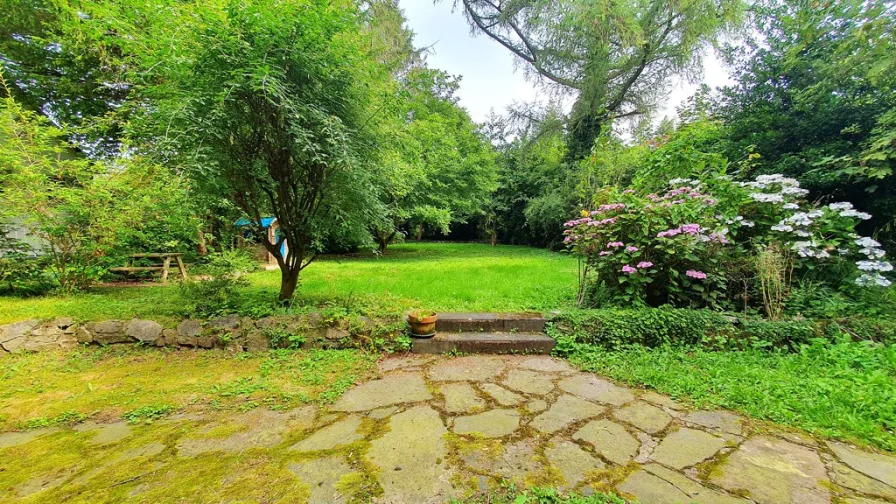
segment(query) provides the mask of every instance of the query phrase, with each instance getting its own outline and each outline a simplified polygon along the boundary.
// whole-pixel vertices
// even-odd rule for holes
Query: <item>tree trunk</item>
[[[204,232],[200,228],[197,232],[198,237],[197,250],[198,254],[203,256],[208,255],[208,251],[206,237]]]
[[[394,231],[387,235],[384,233],[376,230],[376,236],[378,243],[378,249],[380,254],[384,254],[386,251],[389,244],[391,244],[397,233]]]
[[[301,260],[297,264],[291,271],[287,266],[283,265],[281,267],[281,286],[279,296],[279,300],[282,302],[286,302],[291,301],[293,297],[298,284],[300,273],[300,268]]]
[[[418,227],[416,239],[418,241],[422,241],[423,236],[424,232],[424,224],[420,223]]]

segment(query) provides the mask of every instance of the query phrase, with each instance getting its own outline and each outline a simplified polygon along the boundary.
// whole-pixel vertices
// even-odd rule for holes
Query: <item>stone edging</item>
[[[152,320],[138,319],[80,323],[66,317],[44,322],[35,319],[0,325],[0,353],[19,353],[52,350],[71,350],[82,344],[110,345],[115,344],[140,344],[157,347],[224,348],[233,351],[257,352],[279,347],[301,347],[348,348],[369,340],[372,333],[396,336],[397,330],[390,330],[389,321],[374,321],[366,317],[358,317],[354,320],[328,324],[318,312],[304,315],[273,317],[259,319],[243,318],[234,315],[218,317],[208,320],[184,319],[172,329]],[[290,342],[289,336],[299,336]]]

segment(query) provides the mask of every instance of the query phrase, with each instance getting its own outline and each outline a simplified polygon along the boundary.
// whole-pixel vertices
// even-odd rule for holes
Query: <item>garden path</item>
[[[590,373],[579,372],[563,360],[542,356],[469,356],[456,358],[410,355],[380,360],[381,379],[358,384],[327,408],[309,406],[286,412],[255,410],[211,422],[199,415],[178,415],[145,427],[158,430],[175,424],[179,429],[151,443],[119,451],[117,457],[89,466],[41,476],[15,489],[20,497],[37,498],[49,488],[56,495],[66,494],[65,487],[90,500],[82,486],[115,466],[139,459],[132,481],[123,474],[102,477],[106,482],[121,480],[132,500],[165,494],[163,486],[178,483],[178,470],[203,470],[190,460],[236,454],[253,459],[249,469],[277,480],[269,485],[236,485],[240,475],[231,475],[210,483],[228,496],[258,501],[335,503],[351,501],[412,504],[441,502],[486,491],[509,479],[519,485],[551,486],[580,492],[613,491],[646,504],[823,503],[870,504],[896,502],[896,457],[822,440],[723,411],[694,411],[664,395],[622,386]],[[124,424],[85,424],[77,429],[94,437],[91,442],[116,443],[128,438],[129,428]],[[50,432],[0,434],[0,448],[26,444]],[[139,479],[152,472],[162,476]]]

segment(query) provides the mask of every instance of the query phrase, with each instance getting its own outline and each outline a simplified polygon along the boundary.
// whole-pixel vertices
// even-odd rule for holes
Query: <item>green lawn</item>
[[[570,305],[575,288],[576,262],[571,256],[525,247],[448,243],[409,243],[391,246],[385,256],[377,257],[371,254],[325,257],[316,261],[304,271],[297,298],[300,304],[324,304],[332,301],[372,311],[399,311],[411,308],[429,308],[442,311],[548,311]],[[177,285],[150,287],[100,288],[68,297],[49,296],[30,298],[0,297],[0,324],[31,318],[46,319],[67,315],[82,320],[141,317],[172,318],[186,315]],[[253,273],[245,293],[244,311],[257,314],[273,308],[279,286],[279,270]]]
[[[649,348],[638,346],[615,350],[580,344],[568,358],[583,369],[638,386],[648,386],[699,407],[733,409],[753,417],[799,428],[818,435],[869,445],[896,452],[896,345],[848,342],[832,343],[819,340],[792,353],[763,350],[729,351],[713,351],[697,348]]]

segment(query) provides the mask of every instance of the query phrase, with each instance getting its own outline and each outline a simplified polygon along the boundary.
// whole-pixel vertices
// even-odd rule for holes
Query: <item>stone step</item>
[[[556,343],[553,339],[542,333],[528,332],[438,332],[434,337],[427,339],[413,339],[412,352],[421,354],[470,353],[509,354],[517,353],[524,354],[550,354]]]
[[[545,318],[539,313],[481,313],[449,312],[447,313],[439,313],[439,318],[436,324],[436,332],[444,332],[543,332],[545,327]]]

